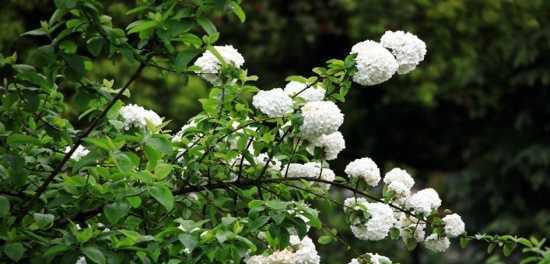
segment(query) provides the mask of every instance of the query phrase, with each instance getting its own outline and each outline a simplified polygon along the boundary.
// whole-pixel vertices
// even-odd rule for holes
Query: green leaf
[[[89,39],[88,40],[86,43],[88,50],[92,55],[96,57],[100,55],[102,50],[105,43],[105,41],[102,37],[98,36],[97,37],[93,37]]]
[[[205,17],[198,17],[197,19],[197,23],[203,28],[208,35],[214,35],[218,32],[215,26],[211,21],[211,20]]]
[[[119,220],[127,215],[129,210],[129,205],[126,203],[120,202],[116,202],[118,203],[113,203],[106,206],[105,207],[103,211],[108,221],[113,224],[116,224]]]
[[[198,241],[197,240],[193,235],[189,234],[181,234],[178,236],[178,240],[185,246],[185,248],[189,249],[189,251],[191,251],[198,245]]]
[[[185,70],[190,61],[197,55],[201,52],[198,50],[192,49],[188,49],[178,53],[174,61],[174,65],[176,69],[176,70],[180,72]]]
[[[164,154],[170,154],[172,151],[172,144],[170,140],[164,136],[158,135],[153,135],[155,136],[147,137],[145,140],[145,144]]]
[[[266,206],[275,210],[282,210],[286,209],[287,203],[284,202],[279,200],[269,200],[271,201],[266,201]]]
[[[106,260],[104,254],[97,248],[93,246],[89,246],[82,249],[82,252],[84,255],[95,263],[100,264],[105,264],[106,262]]]
[[[157,180],[161,180],[168,176],[171,172],[173,167],[171,164],[163,163],[159,163],[155,168],[154,175]]]
[[[76,7],[76,0],[55,0],[54,2],[57,8],[62,9],[71,9],[75,7]]]
[[[323,245],[326,245],[332,242],[332,237],[327,235],[322,235],[324,236],[319,237],[318,242]]]
[[[243,23],[244,23],[246,19],[246,17],[245,13],[238,3],[234,2],[230,2],[229,5],[234,14],[238,17],[242,24]]]
[[[127,27],[128,33],[129,34],[131,34],[147,30],[151,29],[157,26],[158,24],[158,22],[153,20],[149,20],[147,21],[143,20],[139,20],[132,23]]]
[[[4,249],[4,253],[12,260],[16,262],[17,262],[23,257],[24,253],[26,250],[23,245],[23,244],[17,242],[15,243],[10,243],[5,245],[3,251]]]
[[[0,217],[4,217],[9,215],[10,213],[10,204],[9,199],[4,196],[0,196]]]
[[[31,136],[22,134],[13,134],[7,137],[7,144],[13,146],[21,144],[28,144],[37,145],[41,144],[41,141]]]
[[[66,73],[69,77],[70,78],[74,80],[78,80],[82,78],[86,72],[84,63],[85,57],[77,55],[65,55],[63,57],[69,67],[68,68],[66,72]]]
[[[183,41],[185,43],[195,47],[198,48],[202,45],[203,42],[202,41],[199,37],[191,33],[185,33],[181,35],[181,41]]]
[[[131,196],[133,197],[128,197],[126,198],[130,205],[134,208],[139,208],[142,202],[141,198],[138,196]]]
[[[33,224],[36,229],[46,229],[52,226],[53,224],[54,219],[54,215],[50,214],[48,214],[34,213],[33,216],[35,223]]]
[[[170,189],[165,185],[156,185],[158,186],[153,186],[150,190],[150,195],[162,205],[166,208],[167,211],[171,211],[173,209],[174,203],[174,198]]]
[[[71,248],[67,245],[63,244],[59,244],[55,245],[46,250],[44,254],[42,255],[45,257],[50,257],[55,256],[70,249]]]

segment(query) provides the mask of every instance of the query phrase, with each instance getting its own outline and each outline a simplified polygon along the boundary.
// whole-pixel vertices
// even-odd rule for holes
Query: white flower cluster
[[[364,223],[363,219],[355,219],[351,224],[351,230],[355,237],[362,240],[366,240],[377,241],[386,238],[390,230],[394,225],[396,221],[393,211],[390,206],[384,203],[369,203],[365,198],[347,198],[344,203],[344,207],[345,211],[354,210],[365,211],[369,216]]]
[[[446,237],[440,237],[436,234],[434,233],[427,237],[424,242],[424,246],[429,250],[435,252],[443,252],[447,250],[449,248],[450,244],[450,240]]]
[[[423,60],[426,53],[426,44],[416,36],[410,33],[401,31],[391,32],[393,31],[386,31],[379,42],[368,40],[357,43],[352,48],[350,54],[356,54],[356,65],[357,71],[353,77],[353,81],[361,85],[368,86],[379,84],[388,80],[397,72],[400,74],[405,74],[415,69],[418,64]]]
[[[266,256],[262,255],[258,255],[247,258],[245,261],[246,264],[320,264],[320,257],[313,242],[310,238],[306,236],[301,240],[297,235],[290,235],[290,246],[283,250],[273,252],[271,255]]]
[[[335,173],[329,168],[322,167],[321,163],[315,162],[307,162],[309,163],[301,164],[297,163],[293,163],[287,164],[288,168],[284,167],[286,168],[282,170],[283,177],[286,173],[287,177],[294,178],[304,177],[309,178],[317,178],[329,182],[333,182],[335,178]],[[330,188],[330,184],[325,183],[318,184],[323,187],[327,190]],[[285,169],[289,171],[287,173]]]
[[[402,205],[410,195],[411,189],[415,182],[411,175],[405,170],[398,168],[394,168],[386,173],[383,181],[386,184],[388,191],[394,192],[396,203]]]
[[[337,131],[342,124],[344,119],[344,117],[337,105],[331,101],[317,101],[315,102],[307,102],[301,109],[303,118],[303,122],[300,128],[301,134],[306,138],[315,138],[322,135],[331,134]]]
[[[75,150],[71,156],[70,158],[73,160],[78,161],[85,156],[88,155],[89,151],[88,149],[81,145],[79,145]],[[66,153],[67,153],[71,150],[71,146],[67,146],[64,151]]]
[[[415,69],[418,64],[423,61],[426,53],[427,52],[425,43],[415,35],[408,32],[398,31],[386,31],[380,39],[382,46],[390,50],[395,57],[399,65],[398,74],[405,74]]]
[[[380,171],[378,167],[375,162],[371,159],[367,157],[363,158],[357,159],[348,164],[345,169],[345,173],[352,178],[358,178],[362,179],[369,185],[373,187],[377,186],[380,180]]]
[[[282,167],[282,162],[278,159],[276,157],[272,157],[270,161],[269,156],[267,153],[260,153],[259,155],[255,157],[255,162],[262,167],[265,166],[268,161],[269,161],[269,163],[268,168],[280,171]]]
[[[328,160],[332,160],[336,159],[338,155],[341,151],[345,149],[345,141],[342,134],[338,131],[327,135],[322,135],[319,137],[312,140],[313,147],[314,146],[323,148],[324,152],[324,159]]]
[[[86,258],[84,256],[80,256],[75,263],[76,264],[87,264]]]
[[[441,200],[438,194],[434,189],[430,188],[426,188],[417,192],[413,194],[407,199],[406,204],[408,208],[413,210],[416,214],[426,215],[437,209],[441,206]]]
[[[133,127],[140,128],[147,128],[148,123],[154,127],[159,127],[162,123],[162,119],[155,111],[145,109],[142,107],[134,104],[130,104],[122,107],[119,111],[119,113],[122,118],[124,122],[124,129],[128,130]]]
[[[262,112],[270,117],[282,117],[287,115],[293,112],[293,100],[280,88],[276,88],[268,91],[261,90],[254,96],[252,102],[253,106]]]
[[[465,233],[465,225],[461,217],[457,214],[452,214],[445,216],[442,220],[444,221],[445,225],[444,230],[446,235],[451,238],[459,236]]]
[[[221,63],[215,55],[211,52],[207,50],[196,60],[194,65],[199,67],[201,70],[200,74],[203,78],[212,83],[215,83],[219,80],[217,75],[219,72],[221,67]],[[239,68],[243,65],[245,61],[243,57],[233,46],[229,45],[223,46],[215,46],[213,47],[221,56],[225,62],[232,65],[237,68]]]
[[[326,91],[324,89],[316,87],[308,87],[307,84],[294,81],[290,81],[292,82],[287,83],[284,90],[289,96],[296,96],[301,98],[305,100],[306,102],[321,101],[324,99]]]
[[[401,238],[405,242],[411,238],[418,242],[423,242],[425,237],[425,233],[426,223],[418,219],[413,216],[408,215],[404,213],[399,213],[399,220],[395,226],[399,229]]]
[[[357,54],[356,61],[357,72],[353,75],[353,81],[361,85],[368,86],[379,84],[390,79],[397,70],[399,65],[392,53],[383,47],[380,43],[369,40],[361,42],[354,45],[351,52],[353,54]]]
[[[361,258],[366,260],[368,262],[364,263],[366,262],[361,263],[358,259],[354,258],[347,264],[392,264],[392,261],[388,258],[384,256],[374,253],[367,253],[361,256]]]

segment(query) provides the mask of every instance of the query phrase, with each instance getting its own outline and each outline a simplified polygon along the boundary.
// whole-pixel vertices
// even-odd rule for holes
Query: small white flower
[[[221,63],[215,55],[211,51],[207,50],[196,60],[194,65],[199,67],[201,71],[200,75],[205,79],[211,83],[216,83],[218,80],[218,74],[221,68]],[[237,68],[239,68],[243,65],[245,61],[243,57],[233,46],[229,45],[223,46],[215,46],[213,47],[221,56],[224,59],[225,63],[230,64]]]
[[[457,214],[452,214],[445,216],[442,220],[444,221],[445,225],[444,229],[447,236],[453,238],[461,235],[466,232],[465,231],[465,225],[461,217]]]
[[[324,99],[326,91],[324,89],[315,87],[310,87],[306,89],[307,84],[294,81],[291,81],[285,86],[284,91],[290,96],[294,96],[298,93],[297,97],[303,98],[306,102],[318,101],[322,101]]]
[[[345,149],[345,141],[342,134],[338,131],[331,134],[321,136],[311,141],[314,146],[323,148],[324,152],[324,158],[327,160],[332,160],[336,159],[338,155],[341,151]]]
[[[130,104],[122,107],[119,111],[119,113],[122,118],[124,122],[124,129],[128,131],[131,127],[142,128],[146,128],[148,124],[153,125],[151,126],[157,127],[162,124],[162,118],[158,114],[151,110],[147,110],[140,106],[134,104]]]
[[[336,132],[342,124],[344,120],[344,117],[337,105],[330,101],[319,101],[317,102],[307,102],[301,109],[303,118],[303,122],[300,128],[302,136],[309,138],[314,138]]]
[[[345,169],[345,173],[352,178],[360,178],[364,180],[367,184],[373,187],[377,186],[380,180],[380,171],[378,167],[375,162],[371,159],[367,157],[363,158],[357,159],[348,164]]]
[[[81,145],[79,145],[73,153],[70,158],[75,161],[78,161],[85,156],[88,155],[89,151],[88,149]],[[71,150],[72,147],[71,146],[67,146],[64,152],[67,153]]]
[[[316,248],[312,240],[307,236],[300,240],[298,236],[294,235],[290,235],[290,246],[285,249],[273,252],[271,255],[265,256],[260,255],[248,257],[245,261],[246,264],[320,264],[320,257],[317,252]]]
[[[86,258],[84,256],[80,256],[75,263],[76,264],[87,264]]]
[[[368,40],[355,44],[352,48],[351,54],[357,54],[356,61],[357,72],[353,75],[353,81],[361,85],[367,86],[379,84],[390,79],[397,70],[398,64],[391,52],[386,49],[380,44],[374,41]]]
[[[435,252],[442,252],[446,251],[449,247],[450,246],[450,242],[448,238],[446,237],[438,237],[438,235],[434,233],[427,237],[424,242],[424,246],[429,250]]]
[[[422,214],[430,214],[434,210],[435,210],[441,206],[441,200],[438,194],[435,190],[431,188],[427,188],[420,191],[410,196],[407,200],[406,204],[408,208],[413,210],[417,213]]]
[[[291,98],[280,88],[276,88],[268,91],[261,90],[254,96],[252,102],[253,106],[262,112],[270,117],[282,117],[287,115],[293,112],[293,102]]]
[[[383,182],[388,185],[389,185],[393,182],[401,182],[409,190],[412,188],[415,182],[414,180],[409,173],[405,170],[398,168],[393,168],[393,169],[386,173]]]
[[[395,194],[395,198],[397,199],[399,203],[404,202],[404,199],[407,198],[410,194],[410,189],[406,187],[403,183],[398,181],[395,181],[388,185],[387,189]]]
[[[415,35],[408,32],[400,31],[386,31],[381,38],[380,42],[382,46],[390,50],[395,57],[399,65],[397,72],[400,74],[405,74],[415,69],[418,64],[423,61],[426,53],[427,52],[425,43]]]

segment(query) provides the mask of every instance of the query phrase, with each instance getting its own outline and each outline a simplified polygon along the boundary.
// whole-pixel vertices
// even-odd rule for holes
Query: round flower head
[[[268,161],[269,161],[269,165],[268,168],[275,170],[281,170],[282,163],[281,162],[281,161],[274,157],[272,157],[270,161],[269,156],[267,153],[260,153],[259,155],[255,157],[255,162],[262,167],[265,166]]]
[[[398,181],[393,182],[387,186],[387,189],[395,194],[396,201],[400,204],[410,195],[410,189],[406,187],[403,183]]]
[[[390,264],[392,263],[390,259],[384,256],[374,253],[367,253],[363,255],[360,257],[368,262],[365,263],[374,264]],[[362,264],[358,259],[354,258],[347,264]]]
[[[464,233],[465,233],[465,225],[463,221],[459,215],[457,214],[452,214],[445,216],[442,220],[444,221],[445,225],[444,229],[447,236],[452,238],[455,237],[459,236]]]
[[[261,256],[261,255],[249,257],[245,260],[246,264],[320,264],[320,257],[313,242],[310,238],[306,236],[302,239],[295,235],[291,235],[289,241],[289,247],[285,249],[273,252],[271,255],[265,256]]]
[[[207,50],[196,60],[194,65],[199,67],[201,71],[200,75],[209,82],[213,83],[217,82],[218,78],[217,75],[221,68],[221,63],[215,55],[211,51]],[[244,63],[244,59],[240,53],[231,45],[226,45],[224,46],[215,46],[213,47],[221,56],[224,59],[225,63],[230,64],[236,68],[240,68]]]
[[[409,190],[412,188],[415,182],[414,180],[409,173],[405,170],[399,168],[395,168],[386,173],[383,182],[387,185],[389,185],[394,182],[400,182]]]
[[[408,32],[398,31],[386,31],[381,38],[380,42],[382,46],[390,50],[395,57],[399,65],[397,72],[400,74],[405,74],[415,69],[418,64],[423,61],[426,53],[427,52],[425,43],[415,35]]]
[[[416,218],[405,214],[401,214],[397,223],[397,225],[400,231],[401,238],[406,242],[408,239],[413,238],[418,242],[424,241],[425,235],[426,222],[420,221]]]
[[[89,150],[84,147],[85,146],[79,145],[75,150],[71,156],[70,158],[73,160],[78,161],[89,153]],[[71,150],[71,146],[67,146],[64,152],[67,153]]]
[[[429,250],[434,252],[438,252],[438,253],[446,251],[449,247],[450,246],[450,242],[448,238],[446,237],[438,237],[438,235],[434,233],[427,237],[424,242],[424,246]]]
[[[380,179],[380,171],[378,167],[375,162],[371,159],[367,157],[363,158],[357,159],[348,164],[345,169],[345,173],[352,178],[360,178],[364,180],[367,184],[373,187],[377,186]]]
[[[357,54],[356,61],[357,72],[353,75],[353,81],[361,85],[368,86],[379,84],[390,79],[396,71],[398,67],[398,63],[392,53],[383,47],[381,44],[374,41],[367,40],[356,44],[352,48],[351,54]]]
[[[294,96],[298,93],[297,97],[303,98],[306,102],[318,101],[322,101],[324,99],[326,91],[322,88],[310,87],[306,89],[307,84],[294,81],[290,81],[292,82],[287,83],[284,90],[289,96]]]
[[[438,194],[435,190],[431,188],[427,188],[417,192],[409,197],[406,204],[409,209],[413,209],[416,213],[423,214],[430,214],[432,211],[437,209],[441,204],[441,200]]]
[[[384,239],[388,235],[389,231],[396,221],[392,210],[389,205],[382,203],[369,203],[365,200],[358,199],[356,200],[352,198],[353,200],[346,199],[344,203],[345,211],[352,209],[355,210],[365,210],[366,207],[366,212],[370,217],[367,219],[355,219],[351,226],[351,230],[355,237],[362,240],[368,240],[375,241]]]
[[[283,167],[282,175],[284,176],[286,173],[287,177],[294,178],[303,177],[307,177],[308,173],[308,169],[302,164],[296,163],[291,163]]]
[[[119,111],[119,113],[122,118],[124,122],[124,129],[128,131],[131,127],[142,128],[146,128],[148,124],[152,125],[152,126],[156,127],[162,124],[162,120],[158,114],[151,110],[147,110],[140,106],[134,104],[130,104],[122,107]]]
[[[315,138],[324,135],[336,132],[343,122],[344,118],[340,110],[335,103],[328,101],[320,101],[316,102],[307,102],[301,109],[303,120],[300,130],[302,135],[307,138]]]
[[[248,264],[265,264],[269,263],[267,257],[260,255],[255,255],[257,256],[252,256],[245,259],[245,263]]]
[[[252,104],[263,113],[271,117],[282,117],[287,115],[293,112],[293,102],[291,98],[280,88],[276,88],[268,91],[260,91],[253,97]]]
[[[324,152],[324,158],[327,160],[332,160],[336,159],[338,155],[345,147],[345,141],[342,134],[338,131],[331,134],[321,136],[313,140],[312,141],[313,145],[319,147],[323,148]]]

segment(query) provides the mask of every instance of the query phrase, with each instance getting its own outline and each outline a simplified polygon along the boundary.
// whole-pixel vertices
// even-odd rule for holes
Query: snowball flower
[[[274,157],[272,157],[270,161],[269,156],[267,153],[262,153],[255,157],[255,162],[262,167],[265,166],[269,159],[269,164],[268,168],[276,170],[281,170],[282,165],[281,161]]]
[[[284,90],[289,96],[294,96],[298,93],[297,97],[303,98],[306,102],[318,101],[322,101],[324,99],[326,91],[322,88],[310,87],[306,89],[307,84],[294,81],[290,81],[292,82],[287,83]]]
[[[288,169],[286,167],[282,170],[283,177],[286,173],[287,176],[287,177],[294,178],[304,177],[309,178],[317,178],[329,182],[333,182],[336,176],[334,172],[329,168],[322,168],[321,164],[317,162],[309,162],[304,164],[292,163],[287,165]],[[330,184],[326,183],[319,183],[319,185],[328,190],[330,188]],[[289,171],[286,172],[286,168]]]
[[[410,238],[414,238],[418,242],[424,241],[425,235],[426,222],[420,221],[415,217],[409,216],[403,213],[399,218],[399,220],[396,224],[400,231],[400,234],[403,240],[406,241]]]
[[[396,221],[393,211],[389,205],[382,203],[369,203],[364,199],[359,199],[349,198],[344,202],[345,210],[353,209],[354,210],[366,210],[366,212],[370,217],[367,219],[357,219],[351,226],[351,231],[358,239],[375,241],[384,239],[388,235],[389,231]],[[367,220],[365,222],[361,220]]]
[[[418,64],[423,61],[426,53],[427,52],[425,43],[415,35],[408,32],[400,31],[386,31],[381,38],[380,42],[382,46],[390,50],[395,57],[399,66],[397,70],[398,74],[405,74],[415,69]]]
[[[405,186],[402,182],[394,181],[387,187],[389,191],[390,191],[394,193],[397,200],[400,200],[409,196],[410,194],[410,189]]]
[[[367,260],[369,264],[390,264],[392,263],[390,259],[384,256],[374,253],[367,253],[363,255],[362,254],[361,258]],[[354,258],[347,264],[361,264],[358,259]]]
[[[124,122],[124,129],[128,131],[131,127],[142,128],[146,128],[148,123],[153,126],[156,127],[162,124],[162,120],[160,116],[156,113],[154,111],[145,109],[142,107],[134,104],[130,104],[122,107],[119,111],[119,113],[122,118]]]
[[[85,146],[79,145],[73,153],[70,158],[73,160],[78,161],[89,153],[89,150],[84,147]],[[67,153],[71,150],[71,146],[67,146],[64,151],[66,153]]]
[[[207,49],[195,62],[194,65],[199,67],[201,71],[200,75],[209,82],[214,83],[218,80],[217,74],[218,74],[221,68],[221,63],[215,55]],[[213,47],[221,56],[224,59],[225,63],[230,64],[235,67],[239,68],[243,65],[245,61],[243,57],[233,46],[229,45],[223,46],[215,46]]]
[[[293,112],[293,102],[291,98],[280,88],[276,88],[268,91],[261,90],[253,97],[252,104],[263,113],[271,117],[282,117],[287,115]]]
[[[380,171],[378,167],[375,162],[371,159],[367,157],[363,158],[357,159],[348,164],[345,169],[345,173],[352,178],[360,178],[364,180],[367,184],[373,187],[377,185],[380,180]]]
[[[300,130],[302,135],[307,138],[313,138],[336,132],[342,124],[344,119],[343,115],[337,105],[330,101],[321,101],[317,102],[307,102],[301,109],[303,120]]]
[[[379,43],[371,40],[368,40],[355,44],[352,48],[351,54],[357,54],[356,59],[356,65],[357,71],[353,77],[353,81],[361,85],[368,86],[379,84],[390,79],[396,71],[398,67],[398,63],[392,53],[385,48]]]
[[[441,200],[438,194],[435,190],[431,188],[427,188],[420,191],[410,196],[406,202],[406,204],[409,209],[413,209],[417,213],[424,214],[428,214],[439,207],[441,204]]]
[[[331,134],[321,136],[311,141],[314,146],[323,148],[324,152],[324,158],[327,160],[332,160],[336,159],[338,155],[345,147],[345,141],[342,134],[338,131]]]
[[[409,173],[405,170],[398,168],[394,168],[385,174],[383,182],[388,185],[389,185],[394,182],[398,182],[402,183],[409,191],[412,188],[415,182],[414,180]]]
[[[256,256],[248,257],[245,261],[246,264],[320,264],[320,257],[313,242],[310,238],[306,236],[301,240],[297,235],[291,235],[289,242],[289,247],[283,250],[273,252],[271,255],[265,256],[260,255]]]
[[[450,246],[450,242],[448,238],[446,237],[438,237],[438,235],[434,233],[427,237],[424,242],[424,246],[429,250],[435,252],[442,252],[446,251],[449,247]]]
[[[452,214],[445,216],[442,220],[444,221],[445,225],[444,229],[447,236],[453,238],[465,233],[465,225],[461,217],[457,214]]]

